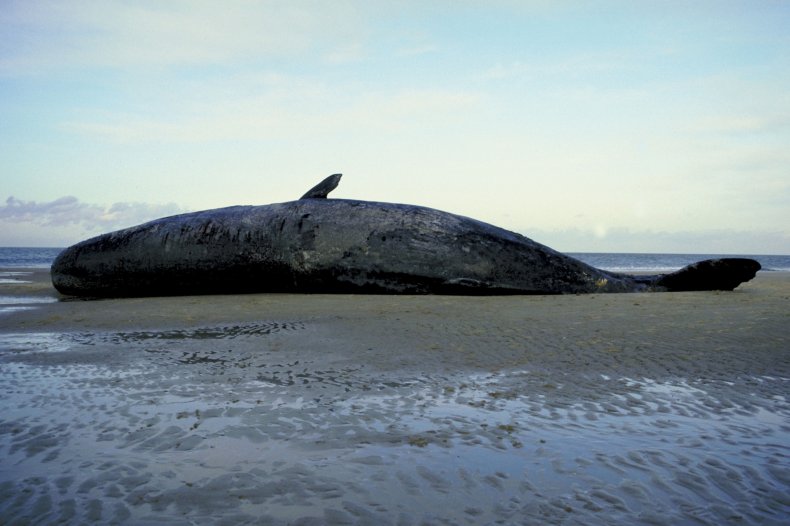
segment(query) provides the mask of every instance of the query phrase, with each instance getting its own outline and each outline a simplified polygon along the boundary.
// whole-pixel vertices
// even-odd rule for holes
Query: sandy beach
[[[62,301],[51,286],[47,269],[0,269],[0,524],[579,524],[789,524],[790,512],[790,272],[764,272],[732,292],[486,297],[323,295],[250,295]]]

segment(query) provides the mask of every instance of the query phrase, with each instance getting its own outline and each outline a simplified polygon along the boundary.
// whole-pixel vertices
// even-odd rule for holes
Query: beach
[[[56,295],[46,269],[0,269],[0,523],[7,524],[530,524],[789,524],[790,515],[790,272],[764,272],[732,292],[653,293],[493,297],[264,294],[92,300],[69,300]]]

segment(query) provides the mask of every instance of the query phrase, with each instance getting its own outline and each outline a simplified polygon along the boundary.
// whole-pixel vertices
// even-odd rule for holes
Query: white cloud
[[[88,135],[112,142],[126,143],[149,142],[175,143],[235,140],[253,140],[295,138],[303,139],[314,135],[337,134],[342,131],[358,133],[413,125],[415,120],[428,121],[434,118],[458,115],[459,110],[473,106],[480,98],[474,92],[432,89],[369,93],[347,98],[334,98],[332,103],[328,103],[322,88],[301,89],[302,82],[296,82],[293,90],[278,88],[272,92],[240,98],[219,99],[202,111],[185,112],[181,115],[154,116],[123,113],[97,115],[86,120],[61,123],[63,129]]]
[[[433,44],[426,43],[424,44],[415,44],[414,46],[406,47],[401,48],[396,51],[395,55],[399,57],[412,57],[434,53],[438,51],[439,47]]]
[[[605,238],[598,237],[594,229],[566,229],[562,230],[540,229],[522,232],[526,236],[563,252],[680,253],[719,254],[786,255],[790,244],[790,234],[768,227],[763,230],[701,230],[697,231],[681,230],[669,232],[656,230],[620,227],[609,230]]]
[[[221,6],[212,1],[124,2],[116,0],[60,2],[41,0],[30,0],[4,5],[0,21],[0,31],[7,33],[3,40],[14,42],[0,60],[0,71],[8,74],[33,73],[51,69],[103,67],[167,66],[177,64],[223,64],[231,60],[286,55],[305,52],[321,43],[346,41],[361,33],[360,21],[353,6],[343,2],[225,2]]]
[[[546,78],[566,77],[575,78],[586,78],[599,74],[633,70],[638,67],[638,62],[645,58],[637,56],[636,52],[624,51],[620,52],[579,53],[563,57],[559,60],[554,56],[550,60],[541,58],[531,61],[515,60],[508,62],[497,62],[491,67],[483,71],[479,76],[484,80],[490,80],[501,81],[517,79],[528,79],[545,81]]]
[[[713,116],[702,119],[693,127],[700,132],[737,134],[750,133],[769,133],[785,131],[790,131],[790,114],[781,114],[771,113],[776,111],[775,107],[770,107],[761,112],[745,113]]]
[[[0,223],[28,224],[46,227],[76,226],[88,231],[105,231],[127,227],[160,217],[182,213],[182,209],[173,203],[159,204],[119,202],[108,206],[80,202],[76,197],[68,196],[48,202],[24,201],[11,196],[0,209]]]
[[[360,43],[351,43],[334,49],[334,50],[326,54],[325,59],[332,64],[347,64],[361,61],[367,56],[363,47]]]

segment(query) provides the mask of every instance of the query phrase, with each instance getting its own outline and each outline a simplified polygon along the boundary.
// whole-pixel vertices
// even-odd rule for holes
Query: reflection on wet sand
[[[432,523],[554,522],[679,524],[684,522],[781,524],[786,518],[789,477],[787,462],[790,409],[785,399],[788,377],[746,377],[737,382],[663,381],[583,374],[546,376],[526,369],[487,373],[384,374],[364,365],[329,368],[310,360],[291,358],[267,338],[305,331],[305,323],[270,323],[156,332],[144,331],[94,334],[40,333],[2,335],[4,412],[0,424],[0,444],[4,458],[0,490],[10,496],[0,503],[0,514],[7,519],[51,522],[92,520],[142,522],[157,520],[186,524],[223,516],[250,523],[265,519],[276,524],[311,518],[320,523]],[[756,384],[772,396],[750,392]]]

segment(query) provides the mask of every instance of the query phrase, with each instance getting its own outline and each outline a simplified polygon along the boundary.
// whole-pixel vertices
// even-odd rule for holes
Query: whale
[[[706,259],[669,274],[631,275],[598,269],[517,233],[475,219],[418,205],[331,198],[327,195],[339,185],[341,174],[330,175],[297,200],[256,206],[233,206],[165,217],[82,241],[63,250],[51,264],[52,284],[61,295],[93,298],[250,293],[434,294],[484,295],[559,294],[731,290],[754,277],[761,266],[757,261],[745,258]]]

